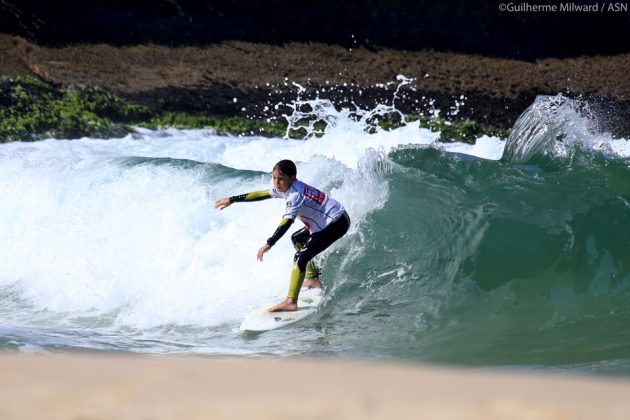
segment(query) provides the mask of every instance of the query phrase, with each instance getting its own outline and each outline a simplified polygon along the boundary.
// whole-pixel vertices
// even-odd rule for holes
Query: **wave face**
[[[0,347],[22,351],[42,351],[74,348],[159,353],[322,355],[479,365],[502,365],[630,373],[630,305],[630,181],[627,140],[612,140],[602,133],[595,147],[592,135],[569,152],[558,153],[538,130],[506,140],[483,137],[474,145],[433,143],[438,136],[412,123],[399,129],[368,134],[360,122],[332,109],[326,134],[304,140],[220,137],[209,131],[143,131],[133,137],[105,141],[88,139],[0,145]],[[299,178],[327,190],[346,206],[354,222],[349,233],[319,259],[328,293],[323,308],[305,323],[259,335],[243,335],[237,328],[247,312],[287,289],[293,253],[288,233],[260,263],[255,260],[256,250],[275,229],[285,204],[280,200],[236,204],[220,213],[211,204],[220,197],[270,187],[270,168],[283,157],[297,161]],[[567,124],[545,114],[529,118],[529,124],[553,126]],[[567,117],[572,126],[586,123],[578,112]]]

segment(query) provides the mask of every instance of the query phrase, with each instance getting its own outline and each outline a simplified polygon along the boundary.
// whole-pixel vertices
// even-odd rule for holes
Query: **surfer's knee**
[[[303,228],[291,234],[291,239],[296,249],[299,250],[304,247],[306,243],[310,238],[310,234],[307,229]]]

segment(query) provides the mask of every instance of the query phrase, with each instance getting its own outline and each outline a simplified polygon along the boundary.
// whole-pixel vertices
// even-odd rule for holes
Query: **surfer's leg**
[[[316,265],[313,259],[308,262],[306,269],[304,287],[314,287],[321,288],[322,285],[319,279],[320,271]],[[291,237],[294,247],[296,251],[300,251],[308,242],[311,238],[310,232],[306,228],[302,228],[294,233]]]
[[[298,310],[297,303],[301,287],[306,276],[306,268],[311,257],[310,254],[321,248],[321,243],[312,237],[311,237],[306,246],[301,248],[295,255],[295,260],[292,271],[290,285],[286,300],[267,309],[269,312],[288,311],[293,311]]]
[[[311,283],[307,283],[309,279],[309,267],[314,257],[326,249],[347,232],[351,221],[345,212],[342,217],[319,232],[312,234],[310,240],[295,255],[295,260],[298,270],[305,273],[307,280],[306,284],[312,287],[321,287],[320,279],[315,280]],[[299,288],[297,292],[299,295]]]
[[[293,243],[296,250],[297,251],[299,251],[308,241],[311,237],[310,233],[306,227],[305,227],[301,229],[292,234],[291,239]]]
[[[302,284],[305,278],[305,271],[298,266],[297,261],[293,267],[291,277],[290,287],[288,292],[287,299],[289,299],[296,304],[301,288]]]
[[[306,267],[313,257],[320,253],[345,234],[349,230],[350,220],[346,212],[342,217],[328,226],[324,230],[315,233],[311,235],[311,239],[295,254],[295,261],[291,277],[291,282],[287,299],[281,303],[268,309],[269,312],[284,311],[294,311],[298,309],[297,302],[302,284],[306,275]]]
[[[346,212],[342,216],[322,230],[312,234],[310,240],[295,255],[295,259],[297,264],[301,270],[306,270],[307,264],[317,255],[326,249],[343,236],[349,230],[350,220]]]
[[[305,270],[300,270],[296,262],[294,264],[291,276],[291,281],[289,291],[286,300],[267,309],[269,312],[290,311],[294,311],[298,310],[297,301],[301,287],[305,277]]]

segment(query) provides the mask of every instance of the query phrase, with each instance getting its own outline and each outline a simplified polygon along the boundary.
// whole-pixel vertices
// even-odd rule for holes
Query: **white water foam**
[[[387,160],[386,154],[391,148],[409,144],[434,144],[438,135],[413,123],[398,129],[367,134],[362,125],[340,112],[329,117],[334,121],[323,136],[302,141],[277,138],[218,136],[210,130],[140,130],[133,136],[109,140],[49,140],[33,143],[13,143],[0,146],[0,296],[14,290],[18,296],[0,306],[0,323],[73,327],[80,326],[91,316],[100,327],[144,329],[168,325],[218,326],[236,324],[248,311],[287,289],[293,252],[288,233],[260,263],[254,259],[258,248],[275,229],[285,205],[279,200],[234,205],[220,213],[212,204],[219,197],[271,187],[270,170],[278,160],[287,158],[297,161],[300,179],[326,189],[347,207],[356,229],[366,215],[383,205],[388,195],[387,182],[375,167]],[[190,161],[218,164],[239,170],[260,171],[259,177],[249,172],[208,181],[208,166],[171,163],[130,163],[130,157],[186,159]],[[501,157],[504,141],[483,136],[475,146],[459,144],[438,145],[443,149],[493,159]]]

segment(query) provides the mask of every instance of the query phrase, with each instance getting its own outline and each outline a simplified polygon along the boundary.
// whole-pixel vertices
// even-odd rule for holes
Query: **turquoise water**
[[[371,340],[361,345],[367,355],[390,354],[395,357],[468,364],[549,365],[579,365],[605,361],[626,366],[630,340],[630,310],[627,304],[630,290],[630,259],[627,249],[630,239],[630,185],[626,180],[630,174],[627,162],[610,162],[596,158],[566,167],[541,164],[520,165],[501,162],[462,159],[430,150],[405,150],[390,154],[390,158],[403,167],[391,174],[390,195],[384,208],[370,216],[366,233],[366,246],[350,266],[353,280],[345,284],[338,298],[343,305],[356,308],[356,315]],[[351,311],[333,321],[342,324]]]
[[[322,356],[630,374],[630,252],[630,172],[626,141],[590,131],[589,118],[574,111],[575,105],[560,97],[541,97],[522,117],[509,139],[480,138],[476,146],[434,144],[437,134],[410,125],[390,132],[367,133],[360,124],[336,113],[338,123],[322,137],[304,140],[220,137],[209,131],[147,131],[118,140],[49,141],[0,145],[0,268],[0,348],[20,352],[99,350],[151,353]],[[270,187],[270,168],[280,158],[296,159],[300,178],[326,190],[346,205],[354,223],[349,233],[319,259],[328,296],[320,312],[301,323],[265,334],[243,334],[237,329],[245,314],[287,289],[292,253],[288,234],[260,264],[255,259],[256,250],[274,230],[284,207],[280,200],[235,205],[221,213],[211,206],[218,197]]]

